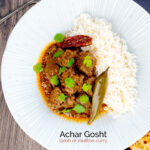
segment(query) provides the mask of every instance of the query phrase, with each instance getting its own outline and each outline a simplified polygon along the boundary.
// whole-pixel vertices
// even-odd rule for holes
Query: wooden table
[[[16,123],[11,115],[5,102],[1,86],[1,79],[0,82],[0,150],[47,150],[43,148],[40,145],[34,141],[25,134]],[[0,60],[1,60],[5,47],[9,35],[17,22],[20,18],[31,6],[28,7],[12,17],[12,18],[0,25]],[[24,3],[28,1],[29,0],[0,0],[0,18],[6,15],[10,12],[14,10],[18,7]]]

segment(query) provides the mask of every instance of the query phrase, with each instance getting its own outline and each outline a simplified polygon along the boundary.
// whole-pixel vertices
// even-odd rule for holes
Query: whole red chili
[[[57,43],[55,44],[59,47],[64,48],[77,47],[81,47],[88,46],[92,44],[92,38],[86,35],[74,35],[76,36],[72,36],[70,37],[64,38],[63,42]]]

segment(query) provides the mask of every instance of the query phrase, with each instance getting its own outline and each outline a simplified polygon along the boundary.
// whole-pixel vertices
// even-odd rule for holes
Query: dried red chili
[[[64,48],[77,47],[81,47],[88,46],[92,44],[92,38],[88,36],[82,35],[76,35],[74,36],[69,37],[65,38],[64,38],[63,42],[57,43],[55,44],[59,47]]]

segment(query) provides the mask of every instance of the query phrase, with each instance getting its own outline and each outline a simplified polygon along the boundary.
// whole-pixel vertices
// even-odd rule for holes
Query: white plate
[[[120,150],[128,147],[145,134],[150,129],[150,96],[150,45],[150,16],[139,6],[131,0],[42,0],[42,1],[26,13],[15,27],[8,41],[5,53],[4,54],[2,64],[2,85],[7,104],[12,115],[23,130],[31,137],[48,149],[55,150],[95,150],[99,149],[108,150]],[[79,124],[71,122],[67,122],[54,115],[45,105],[39,93],[37,86],[35,73],[33,71],[32,67],[37,61],[42,49],[48,42],[52,40],[55,34],[59,32],[64,32],[71,28],[74,18],[83,12],[87,12],[94,17],[104,17],[113,24],[113,30],[126,40],[130,50],[136,54],[138,67],[137,79],[138,83],[137,87],[138,91],[137,103],[136,105],[135,112],[126,114],[116,120],[109,116],[104,117],[96,121],[91,127],[86,124]],[[107,144],[101,143],[59,143],[59,137],[61,130],[66,131],[74,131],[83,132],[87,130],[95,132],[98,131],[107,131]]]

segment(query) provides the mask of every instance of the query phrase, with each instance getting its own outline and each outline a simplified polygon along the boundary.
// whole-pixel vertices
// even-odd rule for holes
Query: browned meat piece
[[[57,46],[63,48],[78,47],[82,47],[87,46],[92,44],[92,38],[86,35],[74,35],[76,36],[72,36],[70,37],[64,38],[63,42],[60,43],[56,43]]]
[[[67,49],[63,54],[56,58],[56,63],[60,65],[61,66],[69,67],[71,66],[68,66],[68,61],[72,58],[76,59],[74,58],[78,56],[77,55],[79,51],[78,49],[76,50],[71,50]],[[74,62],[71,67],[74,66],[75,64]],[[73,61],[75,62],[75,60]]]
[[[58,66],[55,62],[54,59],[49,59],[46,64],[46,66],[44,70],[48,79],[50,80],[50,78],[54,75],[58,75],[59,71],[59,67]]]
[[[84,81],[85,85],[86,86],[87,86],[91,85],[92,87],[90,90],[86,91],[84,89],[84,93],[85,92],[90,96],[92,97],[93,96],[93,92],[96,78],[95,76],[91,76],[93,77],[88,78]]]
[[[74,107],[75,103],[76,105],[75,96],[67,96],[65,100],[63,101],[62,102],[59,98],[60,94],[62,94],[62,92],[60,88],[58,87],[57,87],[53,89],[50,96],[49,100],[51,107],[57,111],[61,111],[61,110]]]
[[[52,87],[45,73],[46,72],[42,72],[41,71],[40,76],[41,85],[44,90],[44,92],[47,98],[49,98],[52,90]]]
[[[57,46],[55,44],[51,46],[48,50],[48,54],[51,56],[55,55],[54,54],[57,50]]]
[[[52,109],[57,110],[63,108],[61,105],[63,102],[58,99],[58,97],[62,92],[59,87],[55,87],[57,88],[54,88],[51,92],[49,100],[50,104],[52,108]]]
[[[69,106],[70,107],[74,107],[75,103],[76,103],[75,98],[75,96],[72,96],[67,98],[67,102]]]
[[[90,77],[90,76],[94,75],[95,71],[96,60],[92,53],[88,52],[90,51],[83,52],[84,51],[80,52],[79,56],[77,60],[77,66],[80,71],[86,74],[86,75]]]
[[[62,106],[66,108],[73,108],[76,103],[75,96],[71,96],[67,97],[66,103],[65,101],[62,105]]]
[[[42,61],[42,65],[45,69],[46,64],[48,60],[53,58],[53,54],[56,52],[57,48],[58,47],[54,44],[55,45],[51,45],[44,55]]]
[[[64,50],[61,48],[57,48],[55,52],[54,54],[53,52],[53,58],[56,58],[57,59],[61,57],[62,54],[63,56]]]
[[[84,107],[85,109],[84,114],[87,114],[87,116],[90,116],[91,109],[91,105],[90,98],[88,102],[84,103],[83,104],[80,100],[81,95],[82,96],[87,94],[80,94],[76,99],[77,103],[78,103]]]
[[[72,95],[78,91],[78,92],[82,91],[82,88],[84,76],[80,74],[80,75],[76,73],[75,73],[74,69],[66,69],[63,73],[61,79],[60,78],[61,84],[63,88],[62,90],[69,95]]]

